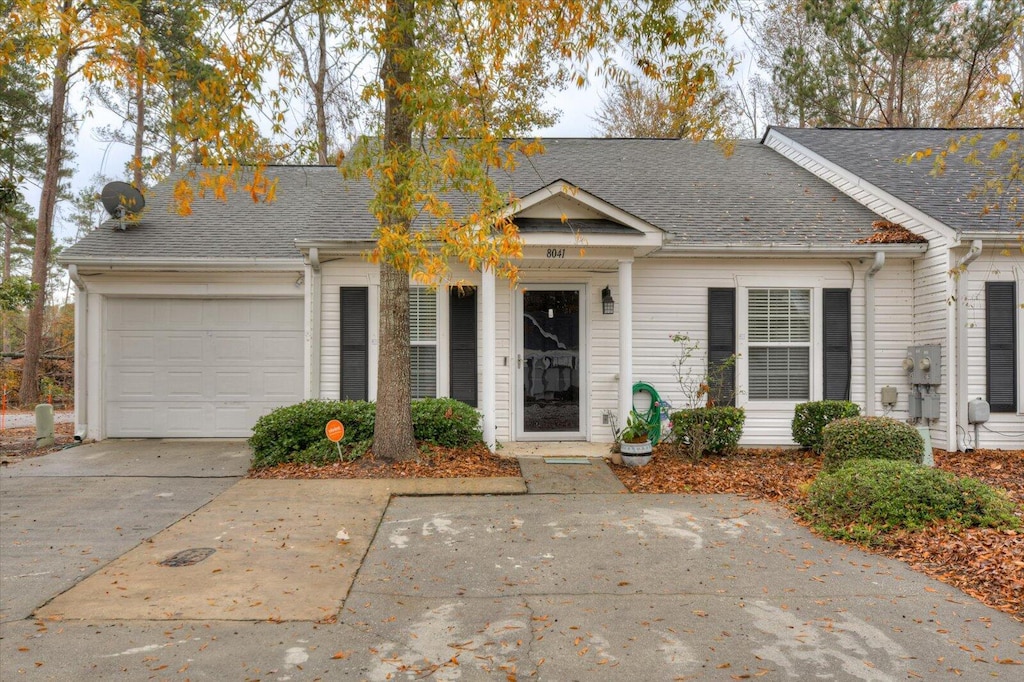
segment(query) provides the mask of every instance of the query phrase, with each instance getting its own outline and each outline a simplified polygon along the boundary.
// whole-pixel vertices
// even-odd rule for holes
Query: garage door
[[[246,437],[257,418],[278,406],[295,403],[303,398],[303,308],[302,299],[108,299],[106,309],[104,388],[106,435],[113,437]]]

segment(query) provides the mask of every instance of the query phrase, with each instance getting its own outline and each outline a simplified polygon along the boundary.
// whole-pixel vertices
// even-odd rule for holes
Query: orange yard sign
[[[340,441],[344,438],[345,429],[343,424],[337,420],[332,420],[327,423],[325,431],[328,439],[336,443]]]

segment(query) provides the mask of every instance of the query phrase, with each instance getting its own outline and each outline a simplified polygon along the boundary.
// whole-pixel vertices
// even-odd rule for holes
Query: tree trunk
[[[135,88],[136,110],[134,145],[134,151],[132,161],[134,187],[141,191],[143,187],[143,177],[142,158],[145,129],[145,76],[141,67],[136,72],[137,83]],[[145,47],[141,38],[137,49],[140,57],[144,54]],[[140,59],[137,64],[142,64]]]
[[[417,456],[412,426],[410,377],[409,274],[383,260],[380,267],[378,371],[376,416],[373,451],[380,458],[393,461],[411,459]],[[384,141],[388,154],[405,156],[412,148],[412,122],[399,93],[411,80],[408,51],[413,45],[414,0],[389,0],[387,6],[387,36],[398,36],[387,50],[381,75],[385,89],[385,124]],[[404,224],[405,229],[409,229],[408,219],[396,208],[394,214],[384,217],[385,225]],[[404,171],[393,179],[395,187],[401,187],[405,180]]]
[[[319,37],[318,51],[317,77],[314,86],[314,92],[316,111],[316,123],[318,143],[318,162],[325,166],[328,162],[328,152],[329,140],[327,127],[326,102],[327,50],[327,29],[325,12],[320,9],[317,13]]]
[[[71,26],[67,16],[70,0],[64,0],[59,42],[53,76],[52,95],[48,123],[46,160],[33,257],[32,282],[38,286],[33,299],[26,332],[24,360],[19,397],[22,406],[29,407],[38,402],[38,369],[43,331],[47,279],[51,246],[52,229],[64,154],[65,109],[68,85],[68,72],[71,56]]]

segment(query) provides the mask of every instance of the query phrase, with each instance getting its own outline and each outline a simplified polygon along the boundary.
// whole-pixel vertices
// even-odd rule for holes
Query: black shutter
[[[477,329],[476,288],[463,286],[462,290],[453,287],[450,292],[449,325],[449,351],[450,397],[464,402],[473,407],[477,407]]]
[[[823,289],[823,365],[824,387],[823,396],[825,400],[850,400],[851,386],[852,339],[851,334],[851,306],[849,289]]]
[[[992,412],[1015,412],[1017,401],[1016,326],[1017,303],[1014,282],[986,282],[986,304],[987,398]]]
[[[717,406],[735,405],[735,361],[727,365],[735,354],[736,325],[735,320],[736,293],[734,288],[708,288],[708,370],[710,382],[711,396]]]
[[[341,323],[340,396],[342,400],[368,400],[368,333],[369,329],[368,308],[368,289],[364,287],[341,287],[340,292]]]

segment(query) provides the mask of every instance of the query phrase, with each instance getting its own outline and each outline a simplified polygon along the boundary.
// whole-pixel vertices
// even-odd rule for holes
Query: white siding
[[[807,274],[819,278],[821,288],[851,288],[853,352],[851,399],[864,407],[865,394],[864,347],[864,273],[871,262],[815,260],[800,261],[799,275],[794,274],[793,261],[758,259],[651,259],[637,262],[634,267],[634,379],[651,383],[676,409],[686,407],[686,397],[679,384],[674,366],[679,356],[679,345],[670,340],[675,333],[685,333],[701,347],[687,365],[695,378],[702,376],[706,366],[707,332],[707,289],[711,287],[737,287],[738,282],[769,282],[778,287],[805,286]],[[906,417],[906,385],[900,365],[911,337],[910,261],[893,261],[876,275],[876,381],[879,388],[887,383],[900,387],[901,401],[892,417]],[[792,445],[791,424],[794,402],[768,404],[749,401],[741,394],[736,401],[744,405],[747,415],[742,445]],[[737,363],[737,383],[741,392],[745,384],[743,360]],[[811,399],[821,399],[822,386],[819,378],[812,383]],[[746,321],[737,319],[737,333],[742,334]],[[820,335],[815,334],[815,345],[819,345]]]
[[[964,315],[961,323],[966,327],[968,376],[966,391],[962,398],[965,402],[976,397],[986,398],[986,358],[985,283],[989,281],[1015,281],[1018,304],[1024,304],[1024,256],[1016,247],[1006,254],[995,248],[986,248],[980,257],[969,266],[967,273],[961,276],[967,277],[967,296],[964,302]],[[993,413],[990,420],[980,428],[979,439],[981,448],[1024,449],[1024,337],[1024,310],[1017,308],[1017,388],[1018,408],[1016,413]],[[959,433],[960,446],[973,445],[973,428],[968,427],[968,434]]]
[[[864,276],[871,260],[806,259],[798,261],[797,276],[792,259],[647,258],[634,262],[634,344],[633,380],[650,382],[677,410],[685,405],[674,366],[680,348],[670,338],[677,333],[685,333],[700,344],[701,352],[689,365],[695,375],[703,374],[707,335],[707,287],[736,287],[738,282],[761,281],[778,287],[799,286],[811,276],[820,288],[851,288],[853,348],[852,400],[865,406],[865,351]],[[604,413],[618,411],[618,325],[622,307],[614,270],[522,270],[519,289],[542,283],[583,283],[586,287],[588,355],[584,360],[590,382],[586,432],[592,442],[611,442],[611,426],[604,423]],[[912,343],[914,263],[908,259],[890,259],[876,277],[876,388],[889,384],[899,388],[900,401],[892,416],[905,419],[908,388],[901,364],[907,346]],[[496,437],[505,442],[515,439],[516,331],[515,302],[518,291],[499,281],[496,293]],[[321,396],[334,399],[338,392],[338,288],[342,286],[376,286],[375,268],[365,263],[342,261],[324,264],[321,358]],[[791,445],[792,402],[767,406],[748,402],[743,445]],[[614,315],[602,315],[600,291],[610,285],[618,303]],[[479,275],[458,272],[455,276],[476,285]],[[820,399],[822,388],[820,378],[812,386],[812,399]],[[376,295],[371,293],[371,328],[375,329]],[[440,354],[447,354],[445,329],[441,330]],[[443,370],[441,395],[447,392],[447,374]],[[479,328],[489,323],[480,313]],[[876,391],[876,410],[883,414]]]
[[[353,256],[331,261],[329,255],[321,254],[322,266],[320,348],[320,399],[338,399],[340,395],[340,287],[369,287],[370,356],[369,393],[371,401],[376,393],[376,384],[377,314],[379,279],[377,267]]]

